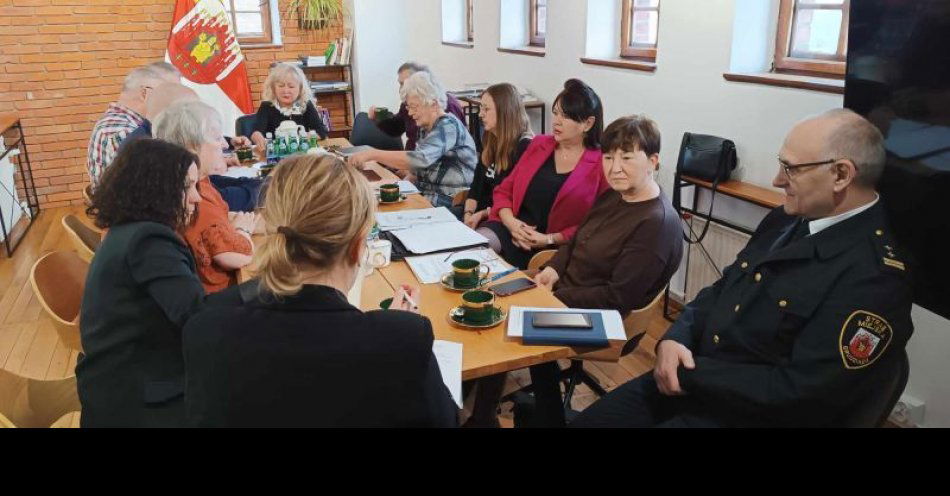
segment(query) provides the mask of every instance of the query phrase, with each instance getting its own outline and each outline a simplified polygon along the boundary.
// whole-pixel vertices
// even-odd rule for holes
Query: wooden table
[[[420,284],[405,261],[395,261],[390,266],[375,270],[363,280],[360,306],[362,310],[367,311],[379,309],[379,302],[394,295],[395,289],[404,284],[419,286],[422,294],[420,304],[422,314],[430,319],[436,339],[462,343],[463,349],[462,380],[468,380],[510,371],[559,359],[577,357],[587,359],[617,361],[624,342],[611,342],[611,347],[604,349],[575,348],[560,346],[525,346],[520,339],[507,338],[507,320],[488,330],[472,330],[459,328],[450,323],[448,318],[449,310],[461,303],[461,293],[451,292],[436,284]],[[497,302],[507,313],[512,306],[564,308],[563,304],[547,289],[537,288],[506,297],[498,297]],[[379,211],[386,212],[425,208],[431,208],[431,203],[419,194],[412,194],[402,203],[379,206]],[[384,179],[377,183],[397,181],[398,177],[387,169],[371,161],[366,168],[373,170]],[[526,276],[519,271],[500,279],[498,283]],[[253,268],[246,268],[242,273],[242,281],[252,276]],[[255,243],[260,242],[264,236],[255,236]]]

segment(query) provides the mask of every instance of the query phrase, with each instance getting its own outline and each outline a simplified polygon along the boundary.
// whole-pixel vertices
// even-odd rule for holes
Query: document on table
[[[229,167],[225,173],[220,175],[232,178],[241,178],[245,177],[250,178],[255,178],[259,177],[259,167],[253,166],[249,167],[237,166],[235,167]]]
[[[450,222],[441,222],[432,224],[414,225],[409,228],[393,230],[391,231],[410,252],[417,254],[424,254],[483,244],[489,242],[484,236],[476,232],[461,222],[454,220]]]
[[[482,248],[463,251],[451,254],[440,254],[412,257],[406,257],[406,261],[420,283],[425,284],[438,283],[443,275],[452,270],[452,262],[462,259],[472,259],[477,260],[489,266],[492,275],[503,273],[513,268],[489,248]]]
[[[443,381],[459,408],[462,408],[462,389],[461,385],[462,369],[462,354],[463,346],[461,343],[439,340],[433,340],[433,352],[437,360]]]
[[[457,218],[445,207],[429,208],[422,209],[404,210],[393,212],[377,212],[376,219],[380,229],[384,231],[388,231],[422,225],[451,222],[458,222]]]
[[[608,340],[626,340],[626,335],[620,314],[615,310],[585,309],[527,307],[511,306],[509,309],[509,314],[507,326],[507,336],[512,337],[522,338],[524,333],[524,312],[573,313],[597,313],[601,315]]]

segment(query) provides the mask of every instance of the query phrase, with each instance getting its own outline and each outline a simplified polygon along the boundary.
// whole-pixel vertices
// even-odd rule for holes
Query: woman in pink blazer
[[[535,252],[565,244],[570,240],[599,195],[609,188],[602,172],[600,140],[603,129],[603,112],[600,99],[592,89],[579,80],[571,79],[566,82],[563,90],[553,102],[553,135],[541,135],[534,138],[512,172],[495,190],[490,218],[478,231],[487,237],[492,248],[511,264],[524,269]]]

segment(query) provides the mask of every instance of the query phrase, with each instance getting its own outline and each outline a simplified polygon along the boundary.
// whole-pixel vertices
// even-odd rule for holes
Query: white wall
[[[546,57],[498,53],[500,0],[478,0],[475,9],[476,37],[474,50],[441,45],[441,0],[414,0],[404,5],[411,8],[404,31],[409,50],[397,59],[414,59],[429,64],[450,89],[468,82],[509,82],[528,89],[550,103],[568,78],[579,77],[595,89],[604,101],[606,122],[628,113],[645,113],[657,121],[664,137],[660,182],[669,193],[680,140],[685,131],[708,133],[734,139],[741,162],[735,178],[769,187],[777,168],[776,156],[786,131],[801,118],[843,105],[841,95],[724,81],[722,74],[732,68],[761,68],[773,47],[750,49],[732,56],[736,34],[768,44],[775,27],[756,24],[776,17],[774,3],[766,10],[762,5],[766,0],[662,0],[656,73],[650,73],[580,64],[588,46],[587,26],[602,37],[614,27],[588,21],[588,3],[580,0],[549,0]],[[915,335],[908,348],[912,365],[911,381],[907,393],[926,402],[925,425],[950,427],[950,381],[946,351],[950,349],[950,322],[915,307]],[[765,211],[720,197],[717,201],[716,214],[746,225],[756,225]],[[395,92],[390,73],[383,80],[361,80],[364,89],[373,85],[381,89],[365,91],[380,95]],[[593,11],[620,3],[616,0],[590,0]],[[393,26],[383,40],[392,45],[396,25],[388,19],[378,21]],[[358,0],[374,5],[381,1]],[[396,0],[392,3],[404,4],[407,0]]]
[[[364,110],[373,105],[387,107],[394,112],[398,109],[400,104],[396,72],[399,66],[407,60],[408,46],[408,38],[403,31],[410,24],[408,4],[407,0],[347,0],[354,32],[353,65],[354,77],[357,82],[355,90],[356,105],[357,109]]]

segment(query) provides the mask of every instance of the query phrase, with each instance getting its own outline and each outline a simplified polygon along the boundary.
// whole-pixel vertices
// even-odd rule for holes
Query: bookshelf
[[[352,67],[349,63],[341,65],[305,66],[300,67],[311,83],[322,81],[335,81],[347,83],[346,87],[321,90],[313,90],[314,95],[317,99],[319,105],[328,109],[330,113],[331,125],[330,138],[349,138],[356,112],[355,101],[353,90],[355,83],[352,71]]]

